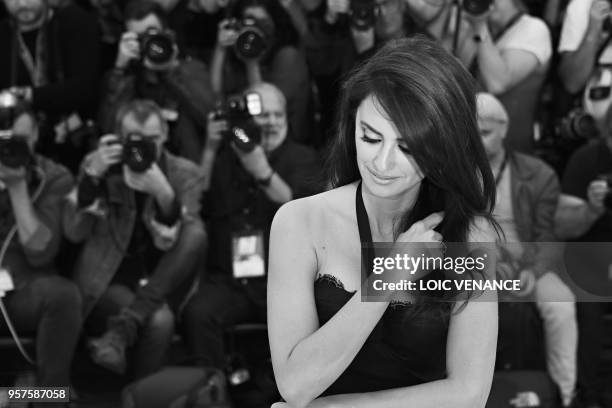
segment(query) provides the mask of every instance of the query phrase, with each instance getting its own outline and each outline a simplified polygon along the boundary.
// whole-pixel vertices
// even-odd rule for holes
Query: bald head
[[[501,102],[494,96],[488,93],[478,93],[476,97],[477,103],[477,110],[479,131],[488,157],[490,161],[495,161],[502,157],[505,151],[503,142],[507,132],[509,122],[509,118],[506,110]]]
[[[286,110],[286,98],[280,89],[273,85],[268,83],[261,83],[249,88],[247,92],[253,92],[260,95],[262,107],[262,112],[254,118],[262,130],[262,146],[266,152],[271,152],[281,145],[286,138],[288,131],[288,124]]]
[[[277,98],[284,108],[286,109],[286,98],[283,92],[279,88],[272,84],[267,82],[262,82],[252,86],[248,88],[247,92],[252,92],[257,93],[261,96],[262,100],[265,99]]]
[[[477,103],[477,111],[479,119],[496,121],[501,124],[507,124],[509,120],[507,112],[502,103],[493,95],[489,93],[479,93],[476,95]]]

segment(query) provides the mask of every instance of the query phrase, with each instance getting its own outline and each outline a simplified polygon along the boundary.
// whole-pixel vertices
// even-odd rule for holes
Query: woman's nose
[[[394,168],[395,163],[394,150],[392,144],[388,143],[381,143],[378,151],[374,160],[375,171],[376,170],[382,173],[390,170]]]

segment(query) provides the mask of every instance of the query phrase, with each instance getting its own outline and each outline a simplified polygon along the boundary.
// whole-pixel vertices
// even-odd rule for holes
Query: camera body
[[[490,8],[494,0],[463,0],[462,7],[465,12],[471,15],[478,16],[485,14]]]
[[[378,12],[378,6],[371,0],[352,0],[350,4],[349,17],[350,25],[357,30],[364,31],[370,29],[375,25]]]
[[[142,62],[147,62],[153,66],[162,66],[170,62],[175,57],[176,51],[176,43],[174,34],[168,30],[159,30],[155,28],[149,28],[142,34],[137,37],[140,45],[141,57]]]
[[[561,119],[555,130],[556,135],[561,139],[570,141],[581,141],[597,137],[599,134],[595,119],[589,114],[582,109],[573,109],[568,115]]]
[[[25,166],[30,162],[32,155],[30,148],[27,141],[27,136],[14,134],[13,129],[14,122],[18,115],[19,106],[21,102],[19,98],[13,93],[9,91],[2,91],[0,94],[0,163],[7,167],[13,168],[17,168]]]
[[[256,93],[248,93],[245,95],[233,95],[228,97],[222,102],[218,106],[213,115],[214,120],[225,120],[228,124],[228,130],[224,133],[224,137],[233,142],[237,148],[246,153],[251,152],[261,140],[261,130],[254,120],[254,116],[261,114],[262,110],[261,97]]]
[[[250,18],[245,18],[241,20],[231,18],[228,24],[228,29],[234,30],[238,33],[236,41],[233,48],[236,55],[240,58],[246,60],[260,58],[269,48],[271,44],[271,34],[262,25],[258,23],[256,19]]]

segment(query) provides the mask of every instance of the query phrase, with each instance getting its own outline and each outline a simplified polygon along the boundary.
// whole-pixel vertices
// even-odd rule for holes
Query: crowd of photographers
[[[455,55],[473,75],[483,98],[481,131],[498,183],[497,218],[506,235],[521,241],[572,240],[590,242],[612,242],[612,208],[606,175],[612,174],[612,112],[612,14],[609,0],[3,0],[0,10],[0,192],[0,293],[11,321],[0,321],[1,334],[14,325],[19,333],[35,333],[39,385],[69,385],[71,360],[80,338],[95,363],[117,373],[139,379],[160,369],[175,332],[181,333],[193,364],[226,368],[224,330],[240,322],[265,321],[266,248],[273,215],[284,202],[323,190],[319,175],[325,144],[333,133],[334,111],[342,77],[388,40],[415,35],[427,35]],[[538,302],[547,331],[548,368],[565,406],[603,407],[597,381],[605,303],[576,304],[571,292],[564,298],[568,307],[550,308]],[[567,288],[550,273],[549,254],[535,252],[531,264],[520,269],[520,279],[538,295],[552,286],[566,294]],[[594,264],[587,273],[611,276]]]

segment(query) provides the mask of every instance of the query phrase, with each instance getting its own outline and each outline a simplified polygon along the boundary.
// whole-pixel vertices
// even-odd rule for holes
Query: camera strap
[[[32,54],[26,44],[21,32],[17,29],[15,33],[16,37],[19,55],[30,77],[31,82],[34,87],[42,86],[47,84],[48,80],[46,73],[46,66],[45,49],[47,44],[45,32],[46,28],[46,24],[44,24],[38,31],[36,38],[35,53],[35,58]]]
[[[495,177],[495,185],[498,186],[500,182],[504,172],[507,166],[508,159],[508,155],[507,151],[504,155],[504,156],[503,160],[500,166],[497,174]]]
[[[514,14],[512,18],[504,25],[500,31],[495,34],[492,38],[494,42],[496,42],[505,34],[522,18],[525,13],[522,11],[518,11],[518,12]]]

